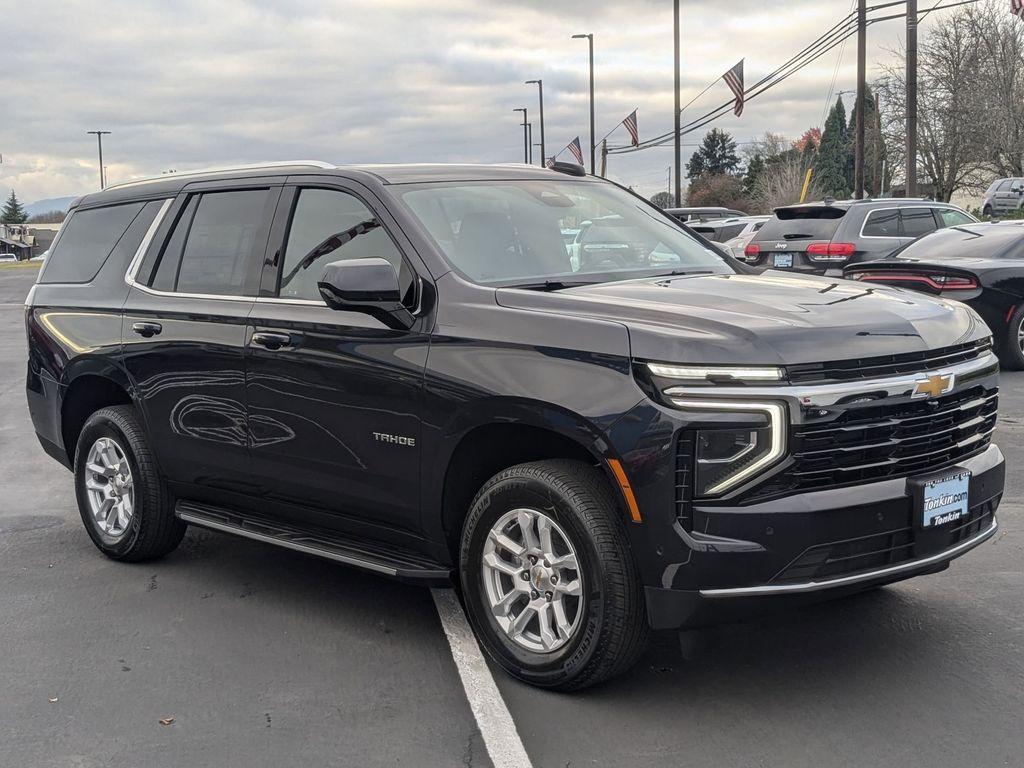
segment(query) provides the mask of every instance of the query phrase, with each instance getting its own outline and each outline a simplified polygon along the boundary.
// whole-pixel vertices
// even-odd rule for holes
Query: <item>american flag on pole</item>
[[[1024,0],[1010,0],[1011,12],[1022,20],[1024,20]]]
[[[573,156],[578,165],[584,165],[584,160],[581,146],[579,136],[577,136],[566,147]]]
[[[634,110],[631,114],[624,119],[622,124],[625,126],[631,137],[631,146],[637,147],[639,143],[638,137],[637,110]],[[1024,2],[1024,0],[1019,1]]]
[[[723,75],[723,78],[735,96],[735,101],[734,114],[738,117],[742,115],[744,106],[744,60],[740,60],[735,66]],[[1015,2],[1024,2],[1024,0],[1012,0]]]

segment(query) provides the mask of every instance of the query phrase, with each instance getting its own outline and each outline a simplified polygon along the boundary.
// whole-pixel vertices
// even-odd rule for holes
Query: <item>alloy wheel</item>
[[[131,470],[124,451],[114,440],[108,437],[100,437],[94,442],[87,455],[85,470],[85,484],[91,514],[99,530],[113,538],[120,537],[127,530],[135,510],[133,480]]]
[[[567,644],[580,625],[583,613],[584,586],[575,548],[564,531],[553,519],[538,510],[519,508],[508,512],[496,521],[488,533],[484,546],[481,566],[485,595],[494,620],[516,645],[533,652],[552,653]]]

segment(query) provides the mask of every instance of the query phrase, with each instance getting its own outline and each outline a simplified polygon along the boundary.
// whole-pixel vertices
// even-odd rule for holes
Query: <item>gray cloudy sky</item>
[[[544,78],[548,150],[558,149],[578,133],[587,144],[586,41],[569,39],[572,33],[595,33],[598,138],[638,106],[641,138],[669,130],[672,111],[672,17],[670,0],[429,0],[201,0],[65,2],[0,0],[0,18],[4,18],[4,119],[0,125],[0,195],[14,188],[23,201],[89,192],[98,185],[95,139],[84,131],[100,128],[114,132],[103,144],[110,183],[166,170],[278,159],[321,159],[339,163],[409,161],[521,161],[522,139],[513,107],[528,106],[535,121],[536,91],[523,80]],[[683,0],[683,103],[745,55],[748,83],[767,73],[851,11],[850,0]],[[748,106],[742,118],[718,123],[743,142],[770,130],[794,137],[821,120],[838,55],[835,51]],[[610,158],[610,175],[649,194],[667,186],[670,147]],[[899,21],[872,27],[871,66],[883,60],[902,34]],[[836,90],[853,88],[855,45],[852,39],[845,49]],[[729,98],[722,83],[688,111],[695,116]]]

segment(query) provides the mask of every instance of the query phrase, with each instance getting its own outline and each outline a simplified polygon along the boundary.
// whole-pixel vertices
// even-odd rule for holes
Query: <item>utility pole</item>
[[[677,208],[682,206],[681,163],[681,108],[680,85],[680,0],[674,0],[673,28],[674,40],[674,128],[675,132],[674,143],[674,160],[675,178],[674,203]]]
[[[529,163],[528,129],[527,115],[528,111],[527,108],[514,108],[513,112],[523,112],[523,120],[522,124],[523,132],[523,139],[524,163]]]
[[[593,33],[572,35],[572,39],[578,39],[587,38],[589,47],[589,83],[590,105],[590,171],[593,176],[596,172],[596,155],[595,132],[595,99],[594,76],[594,60]]]
[[[608,152],[607,147],[607,138],[602,139],[601,158],[601,166],[600,175],[602,178],[606,178],[607,159]]]
[[[103,161],[102,142],[102,135],[110,135],[110,131],[98,131],[88,131],[85,133],[92,135],[97,135],[98,144],[100,179],[100,186],[101,190],[105,188],[105,177]]]
[[[917,104],[918,90],[917,86],[918,64],[918,42],[917,38],[918,26],[917,0],[907,0],[906,85],[906,197],[914,197],[918,196],[917,181]]]
[[[857,68],[857,83],[855,135],[855,166],[854,195],[855,199],[863,199],[865,186],[865,116],[866,94],[866,49],[867,27],[867,0],[858,0],[858,45]]]
[[[540,131],[540,143],[541,165],[544,165],[546,156],[545,139],[544,111],[543,92],[543,82],[541,78],[536,80],[528,80],[525,84],[538,84],[539,99]]]

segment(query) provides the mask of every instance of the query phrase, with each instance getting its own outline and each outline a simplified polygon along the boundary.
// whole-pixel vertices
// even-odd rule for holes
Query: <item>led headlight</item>
[[[719,380],[747,383],[780,383],[783,378],[783,370],[777,367],[765,366],[726,366],[680,365],[657,363],[648,363],[647,367],[651,374],[659,377],[704,383]]]
[[[731,412],[761,414],[765,416],[765,425],[700,429],[696,431],[695,452],[695,496],[702,497],[719,495],[742,484],[774,464],[786,454],[786,433],[785,408],[780,404],[724,401],[685,400],[672,398],[672,402],[678,407],[688,410],[702,410],[723,413]]]

